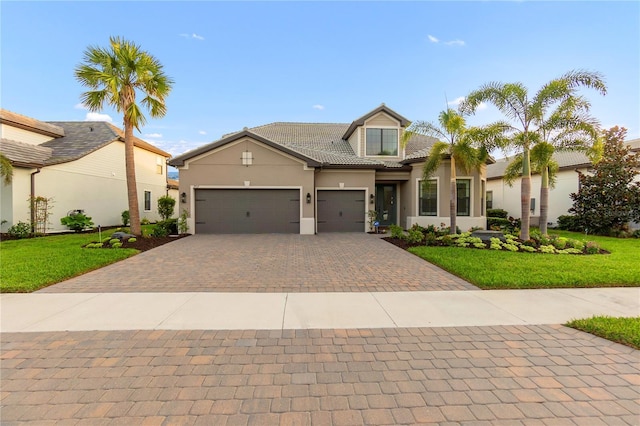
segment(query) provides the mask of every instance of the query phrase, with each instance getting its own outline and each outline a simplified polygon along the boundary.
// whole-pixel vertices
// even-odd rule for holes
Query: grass
[[[31,292],[47,286],[99,268],[131,256],[139,252],[133,249],[83,249],[82,245],[98,240],[98,233],[89,234],[69,234],[19,240],[0,241],[0,292],[4,293],[17,292]],[[112,234],[115,230],[102,231],[102,239]]]
[[[408,250],[420,257],[462,278],[483,289],[565,288],[574,287],[640,286],[640,239],[620,239],[608,237],[588,236],[578,233],[554,230],[549,233],[586,241],[594,241],[612,254],[606,255],[557,255],[486,250],[452,247],[416,247]]]
[[[594,316],[593,318],[573,320],[566,324],[566,326],[593,334],[600,337],[638,349],[640,349],[640,317],[626,318],[622,317]]]

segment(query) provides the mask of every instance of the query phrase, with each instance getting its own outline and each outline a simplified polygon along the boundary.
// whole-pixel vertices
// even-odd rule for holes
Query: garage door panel
[[[363,232],[365,226],[364,214],[365,216],[365,191],[359,190],[319,190],[317,197],[318,232]]]
[[[299,233],[300,227],[300,191],[293,189],[282,190],[276,189],[202,189],[196,191],[196,233]]]

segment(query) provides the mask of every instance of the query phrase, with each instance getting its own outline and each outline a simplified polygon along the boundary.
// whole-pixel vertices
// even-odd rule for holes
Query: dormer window
[[[398,148],[399,142],[397,129],[381,128],[366,128],[366,156],[398,156]]]

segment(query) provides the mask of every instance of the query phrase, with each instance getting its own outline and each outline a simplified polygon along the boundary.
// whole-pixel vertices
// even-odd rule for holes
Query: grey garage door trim
[[[316,213],[317,219],[317,232],[365,232],[366,198],[367,189],[351,188],[345,189],[317,189],[316,193],[317,207]]]
[[[301,201],[301,188],[280,187],[258,188],[254,187],[212,188],[205,187],[194,189],[194,210],[195,234],[286,233],[300,233]]]

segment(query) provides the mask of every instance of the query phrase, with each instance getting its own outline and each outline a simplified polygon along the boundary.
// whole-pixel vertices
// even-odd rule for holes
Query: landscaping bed
[[[130,239],[122,239],[120,247],[113,247],[111,243],[112,240],[105,238],[101,247],[89,247],[91,248],[114,249],[135,249],[139,251],[146,251],[191,235],[189,234],[181,234],[179,235],[161,237],[149,236]],[[87,244],[90,245],[94,245],[98,242],[96,241]],[[86,249],[87,245],[84,246]]]

